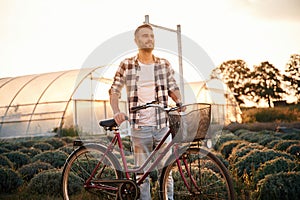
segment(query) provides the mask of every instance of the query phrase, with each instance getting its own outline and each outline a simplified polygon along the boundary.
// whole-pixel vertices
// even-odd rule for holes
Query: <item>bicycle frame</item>
[[[114,134],[115,134],[113,138],[108,146],[106,151],[103,156],[99,161],[97,165],[90,176],[86,182],[85,187],[91,187],[100,189],[116,191],[118,188],[112,186],[98,185],[88,184],[91,182],[92,178],[96,173],[102,161],[104,160],[105,156],[108,152],[112,152],[115,146],[118,145],[125,173],[126,179],[130,181],[130,174],[135,173],[142,172],[150,162],[153,159],[164,143],[171,134],[170,129],[168,129],[160,142],[151,153],[143,164],[137,168],[133,168],[129,169],[128,166],[123,147],[121,136],[119,131],[115,131]],[[147,170],[147,171],[143,173],[139,180],[135,183],[140,186],[150,173],[150,172],[154,170],[158,164],[166,154],[169,150],[173,149],[171,148],[174,144],[174,153],[176,158],[177,166],[178,164],[180,174],[183,180],[186,187],[191,191],[191,187],[184,176],[180,163],[180,156],[178,152],[179,144],[174,142],[171,140],[160,155],[155,158],[154,161]],[[184,165],[187,171],[188,175],[196,189],[198,189],[196,182],[191,174],[185,159],[183,159]],[[113,182],[116,180],[112,180],[108,182]]]
[[[179,144],[173,141],[173,136],[172,139],[164,149],[160,155],[156,157],[145,173],[144,171],[146,167],[156,155],[159,150],[160,150],[164,143],[167,139],[172,134],[169,128],[168,128],[165,133],[162,139],[152,152],[150,153],[149,157],[145,160],[143,164],[137,168],[128,169],[128,166],[124,151],[121,137],[119,129],[114,130],[115,135],[108,146],[104,154],[102,159],[100,159],[97,165],[93,171],[89,178],[86,182],[86,186],[97,187],[99,186],[94,186],[90,184],[92,178],[96,173],[100,165],[104,158],[108,153],[113,151],[115,145],[118,145],[125,173],[126,179],[130,181],[130,173],[138,173],[143,171],[142,175],[136,183],[137,185],[141,185],[150,173],[150,172],[154,170],[159,163],[166,154],[166,153],[172,149],[171,147],[174,145],[174,152],[177,164],[182,178],[186,187],[187,187],[190,192],[191,188],[183,174],[183,172],[180,163],[180,155],[178,154]],[[196,182],[188,168],[188,165],[185,159],[183,158],[184,165],[188,173],[188,177],[192,180],[192,183],[198,191],[199,189],[197,186]],[[150,103],[140,107],[146,108],[147,106],[151,106],[161,108],[161,106]],[[168,112],[172,110],[170,110],[163,110]],[[110,186],[109,189],[113,189]],[[177,109],[179,108],[175,108],[175,110]],[[101,188],[104,189],[106,188]]]
[[[123,149],[121,137],[119,132],[116,132],[114,137],[108,148],[108,149],[113,150],[113,145],[114,147],[116,142],[117,142],[119,147],[122,160],[127,180],[128,179],[130,178],[130,173],[135,173],[142,172],[150,162],[156,155],[157,153],[161,148],[164,143],[170,135],[171,133],[168,129],[160,142],[151,153],[144,163],[140,166],[136,168],[129,169],[127,163],[125,156],[124,149]],[[167,152],[171,149],[172,145],[175,143],[171,141],[165,148],[163,152],[157,157],[156,157],[154,161],[150,166],[148,170],[144,173],[137,183],[139,185],[141,184],[150,173],[152,171],[153,171],[158,164]]]

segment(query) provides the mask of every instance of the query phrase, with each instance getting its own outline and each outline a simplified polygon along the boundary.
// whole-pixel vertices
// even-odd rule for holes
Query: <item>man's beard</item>
[[[141,50],[147,52],[147,53],[151,53],[152,52],[154,48],[153,47],[151,48],[141,48]]]

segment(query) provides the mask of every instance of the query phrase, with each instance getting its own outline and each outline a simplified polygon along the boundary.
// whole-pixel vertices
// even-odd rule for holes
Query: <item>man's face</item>
[[[152,30],[148,28],[143,28],[139,30],[135,38],[135,41],[139,49],[147,50],[148,51],[152,51],[154,48],[154,44],[155,40],[154,39],[154,35]]]

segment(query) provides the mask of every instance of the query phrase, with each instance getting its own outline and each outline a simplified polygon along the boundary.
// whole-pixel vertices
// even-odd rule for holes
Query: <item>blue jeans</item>
[[[148,126],[143,126],[145,127],[141,127],[138,129],[134,129],[132,133],[132,139],[134,150],[135,165],[137,166],[141,166],[149,156],[154,149],[156,145],[158,145],[161,140],[166,132],[168,128],[164,128],[160,130],[156,129],[156,127]],[[151,200],[150,184],[148,176],[144,182],[144,183],[140,185],[140,200]],[[168,199],[172,200],[173,198],[173,179],[171,173],[168,179]],[[161,171],[165,164],[166,160],[171,153],[171,151],[169,151],[164,157],[164,158],[160,163],[158,166],[158,170]],[[171,135],[170,135],[161,148],[160,151],[163,151],[165,146],[171,141]],[[161,152],[158,152],[158,156],[159,154]],[[139,176],[136,177],[139,178]]]

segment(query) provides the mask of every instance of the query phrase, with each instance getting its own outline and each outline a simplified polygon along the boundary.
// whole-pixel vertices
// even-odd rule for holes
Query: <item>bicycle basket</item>
[[[197,103],[193,104],[184,105],[186,111],[182,112],[174,111],[168,113],[169,121],[169,126],[172,133],[174,139],[178,142],[188,142],[197,141],[205,138],[210,124],[211,116],[211,105],[202,103]]]

